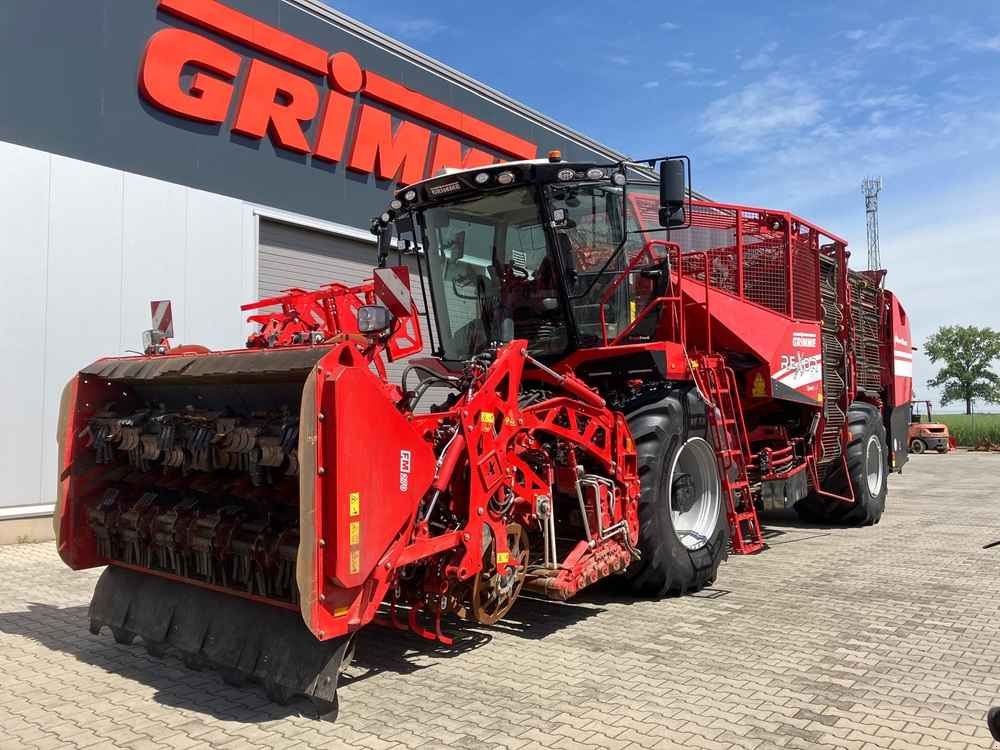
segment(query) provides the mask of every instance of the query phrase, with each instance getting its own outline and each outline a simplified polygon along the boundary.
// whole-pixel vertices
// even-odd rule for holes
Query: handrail
[[[659,260],[669,260],[669,253],[672,248],[680,255],[681,250],[679,244],[660,240],[648,240],[628,264],[625,270],[615,277],[602,296],[599,303],[599,314],[601,325],[603,345],[608,346],[607,329],[605,307],[613,294],[621,284],[638,266],[638,261],[648,255],[651,263],[655,263]],[[666,248],[667,254],[661,259],[656,258],[651,251],[654,246],[661,246]]]
[[[671,284],[678,292],[673,295],[664,295],[651,300],[625,329],[609,342],[607,338],[604,310],[605,299],[601,301],[600,311],[602,330],[605,345],[617,345],[624,339],[654,310],[670,302],[675,305],[674,323],[680,344],[687,351],[686,333],[687,329],[683,290],[684,271],[683,259],[701,256],[704,272],[703,286],[705,298],[702,304],[706,317],[706,348],[709,353],[712,349],[710,303],[711,291],[709,256],[705,251],[694,251],[683,253],[677,244],[660,240],[649,240],[636,258],[640,257],[654,245],[666,246],[668,252],[667,259],[670,259],[669,251],[674,250],[677,254],[677,262],[671,265],[670,273],[671,277]],[[621,279],[634,269],[622,273]],[[606,296],[609,300],[611,291]]]

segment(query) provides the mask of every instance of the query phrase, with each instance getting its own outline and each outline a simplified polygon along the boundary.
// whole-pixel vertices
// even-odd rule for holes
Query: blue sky
[[[900,294],[914,321],[914,339],[919,344],[941,324],[978,324],[1000,329],[1000,2],[807,0],[763,3],[697,2],[547,3],[543,2],[469,3],[435,0],[418,3],[343,1],[330,4],[560,121],[634,157],[683,152],[693,156],[694,188],[720,200],[791,210],[849,239],[857,267],[865,266],[865,217],[859,182],[868,173],[886,179],[879,212],[883,264],[890,269],[887,284]],[[932,373],[931,364],[918,354],[914,383],[919,388]]]

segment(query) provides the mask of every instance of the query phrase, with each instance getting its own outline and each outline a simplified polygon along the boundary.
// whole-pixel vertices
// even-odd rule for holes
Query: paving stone
[[[960,748],[989,748],[983,716],[1000,697],[1000,575],[1000,547],[984,550],[982,545],[1000,538],[1000,455],[959,454],[915,456],[902,475],[891,477],[888,510],[878,526],[862,529],[808,527],[787,516],[764,519],[770,548],[756,557],[731,557],[713,587],[714,596],[635,600],[611,586],[585,592],[569,604],[522,599],[503,624],[490,629],[450,625],[458,634],[478,639],[480,646],[449,654],[416,637],[374,627],[361,634],[356,661],[342,687],[336,722],[316,722],[304,701],[283,708],[268,702],[259,686],[233,690],[210,672],[191,672],[173,655],[153,660],[141,645],[116,646],[107,632],[95,638],[87,630],[87,606],[99,571],[69,571],[49,543],[0,547],[0,749],[38,747],[160,747],[389,748],[683,748]]]

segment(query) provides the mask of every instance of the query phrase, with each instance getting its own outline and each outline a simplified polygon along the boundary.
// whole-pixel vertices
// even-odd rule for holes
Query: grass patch
[[[934,414],[934,421],[946,424],[951,435],[955,436],[959,444],[963,446],[972,446],[985,440],[1000,445],[1000,414],[977,414],[973,415],[957,414]]]

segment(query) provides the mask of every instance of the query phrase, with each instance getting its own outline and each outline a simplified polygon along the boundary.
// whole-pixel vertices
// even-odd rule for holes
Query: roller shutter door
[[[258,290],[261,298],[276,296],[286,289],[296,287],[311,290],[334,281],[354,286],[370,278],[376,259],[376,244],[268,220],[260,219]],[[406,258],[411,274],[411,291],[419,310],[424,308],[415,258]],[[409,358],[398,363],[390,363],[388,369],[390,381],[398,385]],[[442,397],[447,391],[435,389],[423,399],[421,406],[425,407]],[[425,346],[424,355],[430,356],[429,338],[426,319],[421,318],[421,330]],[[417,381],[412,374],[410,380],[411,387]],[[391,256],[390,261],[395,263],[395,256]]]

